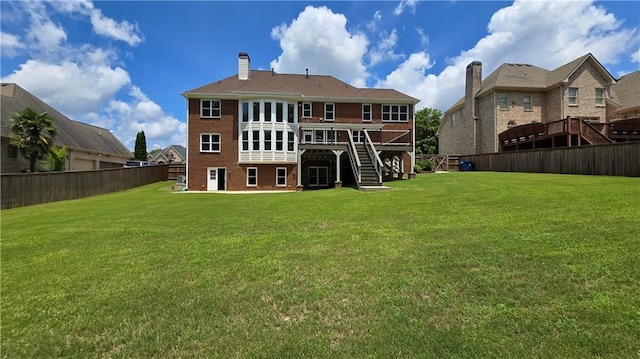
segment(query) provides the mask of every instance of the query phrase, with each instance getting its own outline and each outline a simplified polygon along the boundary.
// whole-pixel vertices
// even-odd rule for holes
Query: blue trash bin
[[[473,168],[473,163],[468,161],[463,161],[459,163],[459,171],[471,171]]]

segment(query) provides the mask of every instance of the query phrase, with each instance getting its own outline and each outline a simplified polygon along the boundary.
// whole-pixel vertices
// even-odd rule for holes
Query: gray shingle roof
[[[481,82],[481,89],[475,96],[481,96],[497,89],[534,90],[544,91],[556,86],[572,75],[585,61],[590,61],[613,83],[614,79],[608,71],[597,61],[593,55],[589,53],[582,56],[570,62],[550,71],[543,68],[527,64],[515,64],[507,63],[503,64],[494,71]],[[463,97],[444,112],[448,112],[464,104],[464,97]]]
[[[17,113],[28,107],[40,113],[45,112],[54,120],[54,126],[58,129],[58,134],[54,139],[54,145],[65,146],[72,149],[79,149],[122,157],[131,158],[132,154],[109,130],[95,126],[71,120],[47,104],[16,84],[10,83],[2,83],[1,88],[1,135],[8,138],[11,134],[10,127],[11,123],[10,119]]]
[[[610,91],[613,102],[614,101],[622,107],[616,109],[617,112],[621,112],[640,107],[640,70],[623,76],[619,79],[617,83],[611,86]]]
[[[281,74],[270,71],[252,70],[249,80],[241,80],[235,75],[226,78],[182,93],[184,97],[196,97],[200,95],[236,96],[244,94],[276,94],[284,96],[305,97],[315,99],[319,98],[370,101],[403,101],[417,104],[419,100],[398,91],[390,89],[357,88],[331,76],[321,75],[315,75]]]

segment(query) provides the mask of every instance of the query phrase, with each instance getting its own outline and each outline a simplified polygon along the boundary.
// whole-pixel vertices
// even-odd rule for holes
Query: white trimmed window
[[[352,137],[354,142],[357,143],[364,143],[365,141],[365,134],[364,130],[353,130],[352,133]]]
[[[302,105],[303,110],[302,117],[305,118],[311,118],[312,116],[312,104],[308,102],[304,102]]]
[[[596,88],[595,91],[595,102],[596,106],[604,106],[605,104],[605,96],[604,89],[600,88]]]
[[[279,187],[286,187],[287,183],[287,168],[285,167],[277,167],[276,170],[276,186]]]
[[[265,151],[271,151],[271,132],[270,130],[266,130],[263,134],[264,142],[264,147],[263,147]]]
[[[288,147],[288,151],[292,152],[294,151],[295,141],[294,132],[290,131],[288,131],[287,137]]]
[[[220,100],[201,100],[201,117],[206,118],[221,118],[221,104]]]
[[[291,103],[288,103],[287,110],[287,122],[290,123],[294,123],[295,115],[295,105]]]
[[[508,100],[508,93],[498,93],[498,101],[499,109],[502,110],[507,110],[509,109]]]
[[[200,152],[220,152],[220,134],[212,133],[202,133],[200,141]]]
[[[256,130],[255,130],[253,131],[252,132],[252,148],[249,150],[255,151],[259,151],[260,149],[260,131]]]
[[[362,107],[362,121],[365,122],[370,122],[372,119],[372,113],[371,115],[372,109],[372,105],[370,104],[363,104]]]
[[[568,104],[571,106],[577,106],[578,104],[578,88],[572,87],[571,86],[568,90]]]
[[[268,102],[264,102],[264,118],[265,122],[271,122],[272,120],[272,106],[271,102],[267,101]]]
[[[243,102],[242,105],[242,122],[248,122],[249,120],[249,103],[247,102]]]
[[[400,122],[404,122],[408,121],[408,105],[382,105],[382,120],[385,121]]]
[[[276,131],[276,151],[283,151],[283,136],[284,132],[282,131]]]
[[[256,167],[251,167],[247,168],[247,186],[257,186],[258,171]]]
[[[242,150],[244,151],[248,151],[249,149],[249,131],[242,131]]]
[[[335,117],[335,104],[333,103],[325,103],[325,111],[324,115],[325,121],[334,121]]]
[[[284,122],[284,110],[283,103],[281,102],[276,102],[276,122]]]
[[[328,186],[328,167],[317,167],[308,167],[308,176],[309,186],[311,187]]]
[[[532,111],[532,95],[530,94],[526,94],[524,95],[523,96],[523,109],[526,111]]]

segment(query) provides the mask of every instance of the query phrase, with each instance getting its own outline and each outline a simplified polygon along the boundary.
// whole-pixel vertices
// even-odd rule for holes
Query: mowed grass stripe
[[[640,239],[640,178],[473,172],[419,175],[416,180],[390,182],[391,191],[363,193],[348,188],[297,193],[235,195],[172,193],[168,182],[102,196],[2,211],[1,257],[2,281],[2,356],[16,358],[51,357],[350,357],[636,357],[640,340],[640,261],[636,255]]]

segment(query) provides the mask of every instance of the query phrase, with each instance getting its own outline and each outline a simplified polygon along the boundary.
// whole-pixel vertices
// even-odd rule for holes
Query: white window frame
[[[365,134],[364,130],[352,130],[352,138],[354,143],[364,143],[365,141]]]
[[[257,187],[258,183],[258,168],[256,167],[248,167],[247,170],[246,186],[249,187]],[[250,182],[252,178],[255,182],[256,183],[251,184]],[[255,171],[255,173],[252,177],[251,172],[251,171]]]
[[[327,121],[334,121],[335,119],[335,103],[325,103],[324,106],[324,120]],[[329,105],[331,108],[331,110],[328,109]]]
[[[456,118],[456,114],[455,112],[450,115],[450,121],[451,127],[455,127]]]
[[[362,121],[365,122],[371,122],[372,120],[372,105],[370,104],[362,104]],[[365,110],[365,107],[368,106],[368,110]],[[368,115],[368,119],[365,118],[365,115]]]
[[[605,90],[602,88],[596,88],[595,91],[595,105],[598,107],[604,107],[605,105]]]
[[[286,187],[287,185],[287,168],[285,167],[276,167],[276,186],[279,187]],[[280,171],[284,171],[284,176],[280,176]],[[280,180],[284,180],[283,181],[281,184]]]
[[[409,105],[391,104],[382,104],[382,122],[408,122],[409,118]],[[402,118],[404,114],[405,119]],[[395,115],[396,119],[393,119]]]
[[[287,151],[290,152],[294,152],[295,150],[295,135],[293,131],[287,131]]]
[[[523,97],[523,110],[526,111],[533,111],[533,105],[532,100],[533,102],[533,98],[532,94],[524,94]],[[527,98],[529,99],[527,103],[525,100]],[[528,104],[528,108],[527,106]]]
[[[250,102],[242,102],[240,107],[241,115],[241,121],[242,123],[246,123],[250,122]],[[245,115],[245,104],[246,106],[246,118]]]
[[[200,117],[203,118],[221,118],[221,102],[220,100],[210,99],[201,99],[200,102]],[[205,109],[210,111],[208,115],[204,115],[204,113]],[[205,103],[209,103],[208,107],[205,107]],[[214,106],[214,103],[217,103],[217,107]],[[217,111],[217,115],[214,114],[214,111]]]
[[[499,109],[503,111],[509,110],[509,94],[505,92],[498,92],[497,96]]]
[[[302,118],[311,118],[313,113],[312,112],[312,103],[310,102],[303,102],[302,105]],[[308,105],[308,109],[306,108]],[[308,111],[308,115],[307,113]]]
[[[578,106],[579,104],[579,89],[576,87],[569,87],[568,90],[568,105],[571,106]],[[571,95],[572,90],[575,90],[575,93],[572,97],[572,93]],[[573,98],[573,102],[572,104],[572,100]]]
[[[309,186],[311,187],[315,187],[328,186],[329,178],[329,168],[324,166],[309,166],[307,170]],[[320,183],[319,181],[320,177],[319,172],[320,169],[324,169],[326,172],[325,180],[326,178],[326,183]],[[315,173],[316,183],[311,183],[311,171],[313,170],[317,173]]]
[[[248,130],[244,130],[243,132],[242,130],[242,147],[242,151],[249,151],[250,149],[249,132]],[[246,150],[245,148],[246,146]]]
[[[221,151],[221,135],[218,133],[201,133],[200,136],[200,152],[203,153],[220,153]],[[205,144],[205,142],[203,142],[203,135],[207,135],[210,139],[208,143],[209,145],[209,150],[203,150],[203,144]],[[215,142],[213,140],[213,136],[217,136],[219,141]],[[212,149],[214,144],[217,144],[218,149],[214,150]]]

